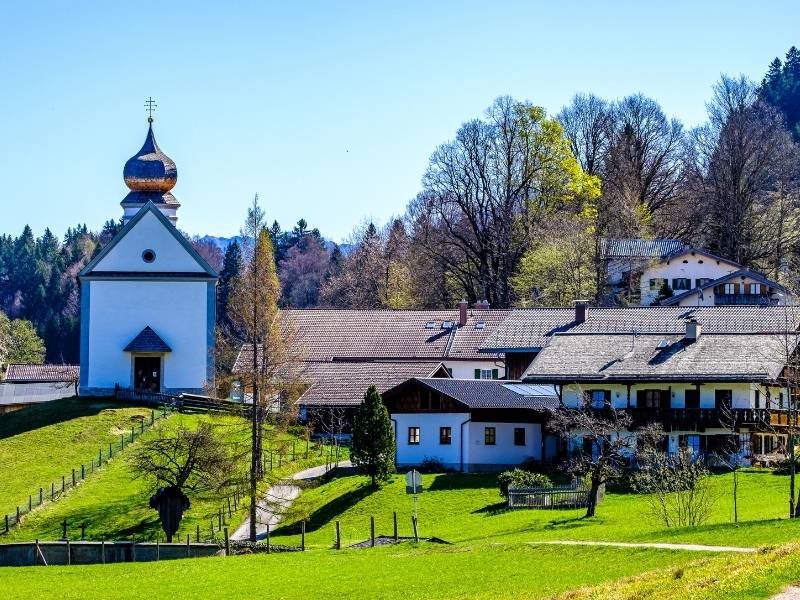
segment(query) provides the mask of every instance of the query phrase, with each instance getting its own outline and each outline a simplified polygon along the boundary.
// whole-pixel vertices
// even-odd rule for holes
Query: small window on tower
[[[143,251],[142,256],[143,261],[147,263],[151,263],[155,261],[156,255],[154,251],[150,249],[147,249]]]

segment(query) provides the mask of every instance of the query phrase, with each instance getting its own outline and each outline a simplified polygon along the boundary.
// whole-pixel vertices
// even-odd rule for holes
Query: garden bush
[[[498,480],[501,496],[508,497],[508,492],[509,488],[527,488],[532,487],[549,488],[553,486],[551,479],[547,475],[540,473],[535,473],[521,469],[515,467],[515,469],[502,472],[498,476]]]

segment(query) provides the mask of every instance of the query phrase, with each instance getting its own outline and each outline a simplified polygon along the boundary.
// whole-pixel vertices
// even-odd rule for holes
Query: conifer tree
[[[379,481],[385,480],[394,470],[395,444],[394,434],[389,414],[376,387],[372,384],[367,391],[361,404],[356,413],[353,426],[351,460],[361,473],[370,477],[372,486],[376,487]]]

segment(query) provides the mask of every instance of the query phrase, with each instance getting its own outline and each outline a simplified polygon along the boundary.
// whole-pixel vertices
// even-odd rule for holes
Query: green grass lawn
[[[667,528],[651,518],[644,497],[634,494],[607,494],[593,519],[583,519],[584,510],[508,510],[498,494],[495,475],[454,474],[423,476],[423,493],[419,495],[419,535],[438,537],[454,543],[469,543],[487,539],[506,542],[549,540],[596,540],[637,542],[656,541],[724,545],[757,546],[794,540],[800,537],[800,521],[786,519],[788,500],[788,477],[754,470],[739,473],[739,524],[732,523],[731,475],[713,476],[712,483],[715,497],[714,510],[708,524],[695,528]],[[328,548],[333,542],[335,521],[340,520],[343,543],[351,543],[369,538],[369,516],[375,516],[377,533],[391,534],[392,530],[392,512],[397,510],[401,535],[411,535],[412,498],[405,493],[404,478],[399,475],[376,491],[368,486],[365,478],[355,476],[339,478],[304,493],[281,528],[275,531],[276,541],[294,542],[299,528],[291,523],[300,519],[307,519],[307,544]]]
[[[45,403],[20,410],[0,417],[0,504],[0,516],[15,512],[17,505],[27,507],[29,494],[34,496],[34,504],[38,499],[39,488],[44,487],[46,493],[54,481],[59,488],[62,475],[71,479],[72,468],[80,469],[81,464],[89,465],[91,460],[97,460],[100,448],[107,449],[108,443],[118,441],[120,433],[130,431],[131,426],[139,424],[139,418],[150,413],[149,409],[127,406],[112,400],[68,398]]]
[[[6,598],[31,598],[58,591],[59,597],[68,598],[243,598],[267,595],[271,598],[402,598],[406,599],[473,598],[510,599],[547,597],[572,588],[595,584],[660,568],[667,564],[678,568],[697,558],[694,554],[647,550],[626,550],[587,548],[539,548],[521,544],[470,544],[451,546],[423,544],[415,549],[406,545],[365,550],[322,551],[185,560],[143,564],[96,565],[77,567],[0,568],[0,590]]]
[[[86,524],[86,539],[127,539],[134,535],[141,540],[154,539],[159,535],[163,537],[157,512],[149,507],[149,497],[153,493],[148,481],[134,477],[126,457],[131,453],[129,448],[94,473],[92,477],[58,501],[44,506],[23,518],[21,526],[0,539],[4,542],[38,539],[57,539],[61,537],[62,523],[66,518],[70,537],[78,537],[81,524]],[[239,454],[248,443],[249,429],[246,422],[239,417],[215,415],[175,413],[157,425],[158,431],[181,426],[193,428],[203,421],[211,423],[232,453]],[[185,514],[177,534],[179,540],[189,534],[195,540],[197,527],[201,528],[201,539],[211,539],[211,520],[215,521],[215,535],[222,536],[217,532],[219,508],[228,506],[223,494],[190,495],[192,505]],[[269,480],[287,476],[306,467],[324,462],[325,458],[313,453],[307,460],[300,456],[293,462],[283,462],[280,469],[276,460]],[[298,454],[305,449],[305,443],[294,436],[283,434],[270,437],[272,447],[282,446],[290,452],[294,441]],[[246,510],[243,506],[231,516],[225,515],[225,521],[231,533],[244,517]],[[143,439],[158,435],[157,430],[144,433]],[[249,459],[242,458],[242,473],[246,472]]]

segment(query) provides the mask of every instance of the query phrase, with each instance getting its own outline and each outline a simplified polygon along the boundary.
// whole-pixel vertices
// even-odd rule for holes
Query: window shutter
[[[481,377],[481,369],[475,369],[474,372],[474,378],[476,379],[480,379]]]
[[[499,370],[497,369],[492,369],[492,379],[496,379],[495,380],[499,378]]]
[[[638,390],[637,393],[637,408],[641,408],[645,406],[646,400],[646,394],[645,390]]]

